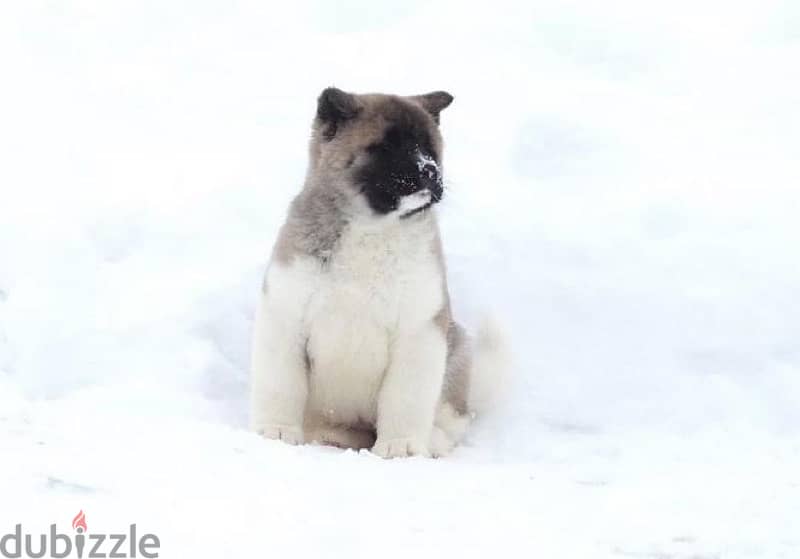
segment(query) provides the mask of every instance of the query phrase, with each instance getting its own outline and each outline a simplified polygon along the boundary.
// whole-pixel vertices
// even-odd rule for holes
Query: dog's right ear
[[[316,117],[323,125],[323,135],[326,140],[331,140],[336,134],[341,124],[356,116],[361,108],[356,96],[334,87],[329,87],[322,91],[318,99],[317,113]]]

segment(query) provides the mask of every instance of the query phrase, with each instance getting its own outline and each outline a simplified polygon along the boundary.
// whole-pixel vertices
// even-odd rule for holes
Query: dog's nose
[[[441,174],[439,166],[435,159],[429,155],[418,150],[416,153],[417,159],[417,168],[422,176],[434,181],[441,181]]]
[[[441,178],[438,174],[436,178],[428,178],[427,176],[423,175],[421,182],[423,189],[429,191],[434,202],[440,201],[443,195],[443,187]]]
[[[437,181],[441,179],[439,168],[435,163],[426,162],[420,166],[419,170],[422,175],[431,180]]]

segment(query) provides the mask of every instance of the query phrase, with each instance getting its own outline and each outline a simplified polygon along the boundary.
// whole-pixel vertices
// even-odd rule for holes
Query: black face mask
[[[369,161],[357,171],[355,179],[361,191],[366,197],[371,209],[380,214],[386,214],[398,210],[401,198],[428,189],[431,194],[431,203],[437,202],[442,198],[443,192],[442,179],[430,136],[425,125],[411,121],[400,124],[394,124],[388,128],[382,140],[368,147]]]

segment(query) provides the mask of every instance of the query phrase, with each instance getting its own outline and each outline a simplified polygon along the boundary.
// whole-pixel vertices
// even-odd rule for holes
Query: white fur
[[[409,212],[420,208],[430,203],[432,198],[432,193],[428,189],[424,189],[409,195],[405,196],[400,199],[400,204],[398,210],[401,215],[403,215]]]
[[[309,437],[315,440],[340,439],[344,436],[320,425],[375,424],[378,437],[372,451],[386,457],[443,453],[440,435],[433,430],[445,367],[446,341],[432,319],[443,304],[442,271],[430,249],[435,233],[433,221],[421,216],[402,221],[391,215],[380,218],[354,220],[342,233],[336,252],[325,267],[311,257],[295,256],[288,266],[273,261],[267,275],[267,289],[257,312],[253,352],[252,427],[266,436],[297,444]],[[313,374],[306,374],[306,354],[312,365]]]

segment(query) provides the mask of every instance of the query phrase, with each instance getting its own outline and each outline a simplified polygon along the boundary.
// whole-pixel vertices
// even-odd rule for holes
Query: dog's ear
[[[329,87],[322,91],[318,99],[316,118],[324,125],[323,132],[323,136],[328,140],[333,139],[342,123],[356,116],[361,108],[356,96],[334,87]]]
[[[440,112],[451,104],[454,98],[452,95],[444,91],[437,91],[421,95],[413,96],[412,99],[418,103],[428,112],[432,115],[438,125]]]

